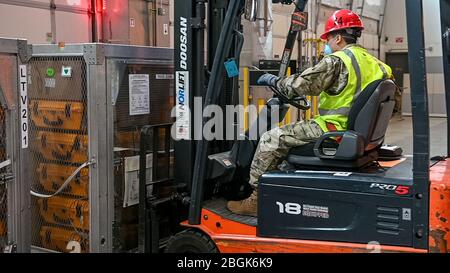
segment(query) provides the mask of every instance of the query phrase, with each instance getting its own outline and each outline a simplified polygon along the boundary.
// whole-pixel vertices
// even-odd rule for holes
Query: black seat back
[[[365,141],[365,151],[372,151],[384,143],[385,136],[395,105],[395,98],[396,84],[391,80],[377,80],[366,87],[360,95],[355,101],[350,111],[348,123],[348,129],[357,133],[363,137]]]
[[[288,162],[297,166],[313,166],[323,168],[328,168],[332,167],[350,169],[358,169],[378,159],[378,151],[384,141],[386,132],[392,115],[395,104],[395,96],[396,86],[394,82],[390,80],[377,80],[366,87],[356,99],[351,108],[348,120],[348,130],[344,132],[330,132],[326,133],[315,143],[292,149],[288,158]],[[341,137],[339,143],[334,140],[337,137]]]

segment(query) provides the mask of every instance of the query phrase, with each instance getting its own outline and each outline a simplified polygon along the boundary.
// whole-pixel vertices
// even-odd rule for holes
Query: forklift
[[[291,150],[285,167],[265,174],[260,178],[258,190],[258,217],[235,215],[226,208],[226,201],[246,198],[252,190],[248,184],[250,165],[258,143],[252,140],[220,141],[193,140],[192,114],[183,110],[193,104],[193,97],[202,97],[204,105],[238,105],[239,89],[237,78],[226,77],[225,64],[233,63],[238,66],[243,42],[241,18],[256,19],[257,1],[227,0],[201,0],[175,0],[175,53],[176,123],[144,127],[141,132],[140,155],[139,252],[195,253],[335,253],[380,252],[410,253],[449,252],[450,225],[450,161],[447,156],[430,158],[429,116],[424,43],[422,0],[406,0],[413,123],[414,152],[412,157],[389,153],[390,149],[384,145],[385,135],[394,108],[396,85],[392,80],[380,80],[369,85],[356,100],[350,112],[348,131],[327,133],[315,143]],[[307,0],[272,0],[274,4],[294,4],[295,8],[278,75],[284,76],[298,35],[306,25],[307,15],[304,11],[307,4]],[[290,100],[273,88],[274,96],[262,111],[265,120],[251,126],[269,126],[271,107],[279,107],[281,121],[291,105],[303,111],[311,107],[304,96]],[[442,25],[447,109],[450,110],[450,21],[442,15]],[[149,152],[155,154],[151,178],[146,171],[146,158]],[[450,0],[441,0],[441,14],[450,14]],[[208,57],[204,56],[205,48],[206,12],[208,12]],[[170,139],[170,130],[175,130],[177,140]],[[174,157],[174,168],[170,159]],[[204,117],[203,125],[209,120]]]

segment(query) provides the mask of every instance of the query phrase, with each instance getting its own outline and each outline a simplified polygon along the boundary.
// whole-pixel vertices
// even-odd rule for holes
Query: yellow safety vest
[[[368,53],[364,48],[355,45],[347,48],[342,51],[339,51],[332,54],[343,61],[349,73],[347,85],[339,95],[331,95],[326,92],[322,92],[320,96],[319,109],[320,116],[315,119],[324,132],[330,131],[327,123],[332,125],[338,131],[343,131],[347,130],[348,124],[348,116],[353,103],[368,85],[376,80],[392,78],[392,69],[387,65]]]

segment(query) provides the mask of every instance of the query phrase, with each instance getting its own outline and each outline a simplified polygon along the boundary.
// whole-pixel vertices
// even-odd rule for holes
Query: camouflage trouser
[[[257,188],[259,178],[266,172],[271,170],[275,170],[281,162],[288,154],[291,149],[297,147],[316,141],[324,133],[317,123],[313,121],[305,121],[284,126],[280,128],[276,128],[263,134],[259,143],[251,166],[249,183],[253,188]]]

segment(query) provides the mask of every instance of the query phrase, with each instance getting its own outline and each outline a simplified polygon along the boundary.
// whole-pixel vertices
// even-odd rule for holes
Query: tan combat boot
[[[229,201],[227,205],[228,209],[232,212],[236,214],[250,216],[257,217],[257,190],[254,190],[250,197],[244,200],[238,201]]]

